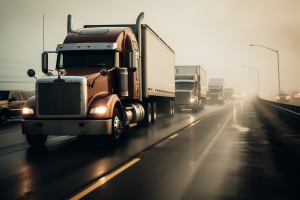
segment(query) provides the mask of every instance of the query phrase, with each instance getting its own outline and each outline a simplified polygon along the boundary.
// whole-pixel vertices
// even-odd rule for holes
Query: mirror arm
[[[95,84],[95,82],[101,75],[101,74],[95,78],[92,83],[89,84],[89,89],[92,89],[94,84]]]

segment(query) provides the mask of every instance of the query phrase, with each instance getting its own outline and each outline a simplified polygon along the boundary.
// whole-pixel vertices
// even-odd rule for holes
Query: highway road
[[[263,126],[258,119],[252,105],[246,101],[235,102],[227,101],[224,106],[210,105],[198,113],[193,113],[189,110],[185,110],[180,113],[176,113],[174,118],[169,119],[159,115],[157,123],[149,128],[141,127],[136,127],[126,130],[120,143],[115,145],[102,137],[94,137],[90,139],[78,139],[74,137],[50,137],[45,147],[36,149],[28,146],[22,133],[20,120],[10,121],[7,127],[0,127],[0,189],[0,199],[40,199],[47,200],[80,198],[85,199],[288,199],[290,194],[285,182],[284,175],[277,170],[272,158],[271,148],[264,132]]]

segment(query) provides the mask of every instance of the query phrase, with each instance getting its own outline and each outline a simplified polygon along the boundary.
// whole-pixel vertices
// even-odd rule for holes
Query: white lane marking
[[[238,108],[229,116],[221,127],[220,129],[214,137],[210,142],[201,155],[198,161],[197,161],[199,165],[207,155],[210,150],[212,147],[212,146],[218,138],[221,133],[225,127],[232,116],[233,116],[234,112],[238,110],[240,108]]]
[[[168,138],[173,138],[179,135],[177,134],[175,134],[173,135]]]
[[[2,134],[0,136],[12,135],[13,134],[20,133],[22,132],[12,132],[14,133]]]
[[[98,180],[93,184],[89,187],[78,194],[69,200],[77,200],[83,197],[97,188],[104,184],[111,179],[120,173],[134,164],[140,160],[142,158],[135,158],[121,167],[117,169],[109,174],[103,177]]]

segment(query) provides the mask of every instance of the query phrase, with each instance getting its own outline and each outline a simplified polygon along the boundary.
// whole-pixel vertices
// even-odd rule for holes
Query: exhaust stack
[[[67,35],[69,32],[73,32],[73,20],[72,15],[69,14],[67,20]]]
[[[139,101],[142,101],[143,96],[142,85],[142,69],[141,60],[142,50],[141,43],[142,45],[141,38],[141,21],[143,20],[144,16],[144,12],[141,12],[138,17],[136,21],[136,28],[138,40],[139,50],[139,59],[138,63],[139,67],[138,74],[139,72],[139,88],[140,92]]]

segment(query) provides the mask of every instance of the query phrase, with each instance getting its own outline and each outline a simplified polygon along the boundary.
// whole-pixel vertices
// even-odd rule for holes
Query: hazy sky
[[[260,70],[260,83],[261,91],[278,90],[277,53],[260,47],[250,47],[250,44],[262,45],[279,51],[281,88],[287,90],[300,89],[300,0],[187,0],[183,1],[169,0],[152,1],[132,0],[121,1],[117,0],[106,1],[98,0],[59,0],[44,1],[40,0],[0,0],[0,89],[34,89],[34,79],[27,77],[26,73],[29,68],[35,69],[38,77],[42,75],[40,67],[40,59],[42,51],[42,18],[45,13],[45,50],[55,50],[57,44],[63,42],[66,35],[67,14],[73,14],[74,28],[79,28],[86,24],[106,24],[135,23],[137,17],[140,12],[145,12],[143,23],[147,24],[175,51],[176,65],[201,65],[207,72],[208,78],[225,78],[226,87],[233,87],[237,91],[252,89],[254,84],[252,75],[242,73],[242,71],[256,74],[256,71],[247,69],[242,70],[241,66],[249,66]],[[49,66],[54,69],[54,61]]]

